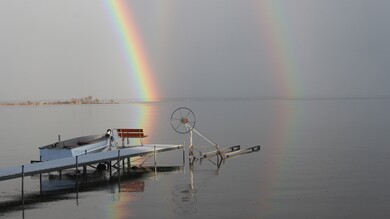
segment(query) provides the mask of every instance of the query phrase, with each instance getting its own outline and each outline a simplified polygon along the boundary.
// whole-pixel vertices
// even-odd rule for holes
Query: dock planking
[[[155,150],[157,152],[161,152],[179,149],[183,147],[183,145],[165,144],[143,144],[145,145],[103,152],[81,155],[77,157],[72,157],[53,160],[42,162],[28,164],[0,169],[0,181],[2,181],[20,177],[56,171],[63,170],[71,168],[100,163],[100,162],[104,162],[132,157],[143,156],[153,154]],[[22,168],[24,169],[22,172]]]

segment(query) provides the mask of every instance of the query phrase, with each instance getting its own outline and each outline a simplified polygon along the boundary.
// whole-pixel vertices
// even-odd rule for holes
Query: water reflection
[[[75,207],[75,189],[59,196],[54,191],[53,199],[56,205],[40,204],[39,192],[33,198],[30,191],[39,191],[36,185],[37,181],[27,179],[26,209],[36,208],[32,211],[26,210],[27,216],[34,214],[35,219],[51,213],[70,216],[68,218],[111,218],[101,212],[111,207],[121,205],[137,218],[153,217],[150,207],[154,207],[153,213],[165,218],[180,218],[180,214],[188,214],[192,217],[271,218],[298,218],[303,216],[315,218],[340,218],[348,215],[352,218],[363,218],[368,216],[382,218],[389,214],[388,205],[389,160],[390,124],[388,114],[390,107],[390,100],[328,100],[324,101],[308,100],[264,100],[260,101],[209,101],[167,102],[148,104],[144,108],[139,104],[60,107],[1,108],[2,152],[0,156],[0,167],[17,165],[38,157],[37,145],[43,145],[57,139],[58,134],[67,137],[98,133],[112,127],[144,128],[150,142],[177,143],[188,142],[188,135],[179,135],[170,127],[169,118],[175,107],[186,105],[197,113],[199,128],[222,145],[264,145],[264,152],[225,161],[215,177],[216,166],[204,159],[201,165],[195,162],[194,187],[191,187],[188,165],[184,170],[185,174],[167,174],[168,177],[159,177],[157,182],[141,179],[145,183],[144,192],[116,193],[125,181],[122,178],[120,183],[107,181],[93,192],[81,194],[80,207]],[[20,180],[0,181],[0,217],[21,218],[20,205]],[[161,154],[158,164],[176,165],[181,162],[181,150],[172,155]],[[20,136],[20,127],[29,131]],[[192,208],[188,209],[187,203],[194,203]],[[172,159],[179,157],[179,162]],[[10,212],[13,205],[15,210]],[[150,119],[150,123],[143,121]]]
[[[192,165],[191,164],[189,168],[190,172],[190,183],[188,184],[179,184],[175,186],[173,191],[172,192],[172,200],[175,205],[174,212],[176,214],[181,216],[195,214],[197,211],[197,205],[196,207],[197,198],[196,193],[197,195],[197,190],[194,185],[194,166]]]
[[[113,211],[121,214],[116,216],[120,218],[132,215],[135,212],[130,208],[137,200],[143,202],[133,193],[142,193],[147,191],[146,182],[151,179],[156,178],[157,174],[168,173],[175,182],[172,186],[171,194],[171,198],[173,206],[172,210],[174,214],[179,216],[194,215],[198,213],[198,189],[206,187],[214,178],[218,176],[221,168],[229,159],[218,161],[211,159],[198,159],[193,162],[187,163],[183,166],[134,166],[130,168],[124,168],[120,171],[110,176],[109,171],[96,171],[89,169],[86,175],[79,175],[73,170],[64,171],[61,175],[58,173],[46,174],[42,175],[40,190],[25,195],[23,201],[19,195],[12,196],[10,200],[0,202],[0,215],[16,212],[20,213],[24,219],[25,210],[40,208],[42,203],[49,203],[63,201],[74,201],[74,206],[78,206],[80,197],[86,202],[89,199],[95,199],[93,196],[98,194],[99,191],[106,191],[112,194],[111,203],[108,208]],[[38,181],[39,176],[33,176],[32,179]],[[84,195],[89,192],[93,192],[92,195]],[[177,175],[171,173],[181,173]]]
[[[240,153],[236,153],[232,156],[224,159],[220,159],[219,156],[214,156],[210,158],[195,158],[189,154],[189,159],[190,161],[186,167],[189,171],[189,179],[187,179],[182,183],[177,183],[174,187],[172,193],[172,200],[175,206],[173,211],[176,215],[183,216],[193,215],[197,213],[198,209],[197,205],[198,199],[197,195],[199,187],[206,187],[211,180],[219,175],[219,172],[222,167],[222,165],[230,159],[254,152],[258,152],[260,149],[250,150],[244,150]],[[200,178],[197,181],[197,176]]]
[[[119,175],[118,173],[111,176],[107,171],[93,171],[89,170],[86,175],[80,176],[73,171],[70,170],[61,174],[55,173],[42,175],[40,190],[24,195],[23,200],[19,195],[9,196],[8,200],[0,202],[0,215],[9,212],[36,208],[39,203],[54,202],[65,200],[74,200],[77,206],[78,205],[79,193],[85,193],[91,191],[107,190],[114,195],[120,193],[128,193],[145,192],[145,182],[148,178],[153,177],[158,173],[179,172],[184,168],[181,166],[166,166],[162,167],[154,166],[152,167],[135,167],[123,169]],[[39,176],[32,176],[33,179],[39,178]]]

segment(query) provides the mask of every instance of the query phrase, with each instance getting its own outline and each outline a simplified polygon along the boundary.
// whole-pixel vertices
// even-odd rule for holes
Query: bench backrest
[[[119,137],[124,138],[144,138],[147,136],[145,135],[144,134],[143,129],[117,129],[118,135]]]

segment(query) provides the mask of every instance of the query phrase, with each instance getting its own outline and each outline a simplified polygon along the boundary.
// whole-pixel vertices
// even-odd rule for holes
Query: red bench
[[[143,129],[117,129],[118,136],[121,138],[122,138],[122,146],[124,146],[124,139],[127,139],[127,143],[129,144],[129,138],[138,138],[140,141],[141,145],[143,145],[143,143],[142,139],[147,137],[148,136],[144,134]]]

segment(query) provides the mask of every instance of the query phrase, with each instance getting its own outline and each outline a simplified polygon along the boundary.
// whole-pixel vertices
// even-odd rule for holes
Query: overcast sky
[[[257,0],[151,0],[147,1],[128,1],[137,24],[160,97],[261,97],[278,96],[303,97],[390,96],[390,24],[390,0],[271,0],[267,1]],[[106,7],[101,1],[89,0],[80,1],[72,0],[60,1],[44,0],[36,1],[2,0],[0,4],[0,101],[31,99],[35,100],[62,99],[91,95],[100,98],[139,98],[130,91],[135,82],[131,80],[131,72],[122,52],[123,44]]]

